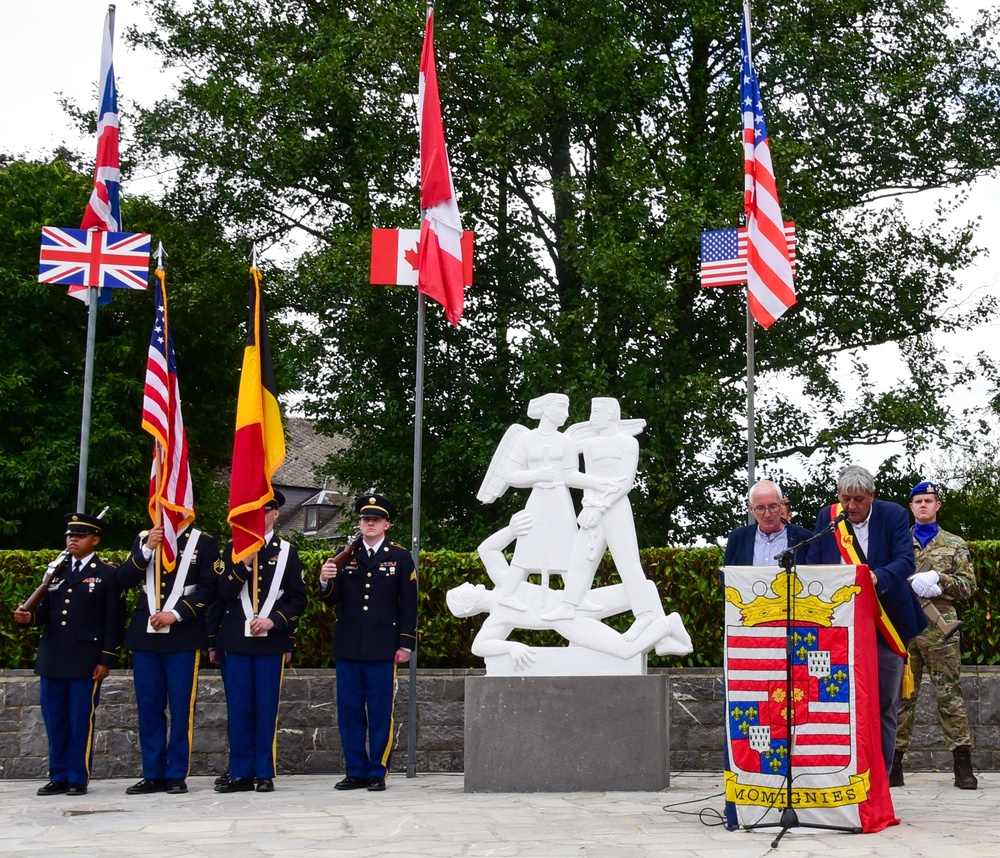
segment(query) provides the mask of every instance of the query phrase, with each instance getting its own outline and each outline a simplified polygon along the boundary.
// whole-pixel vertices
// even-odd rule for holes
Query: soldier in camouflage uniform
[[[955,786],[961,789],[977,790],[978,783],[971,765],[971,734],[960,685],[961,650],[960,635],[955,633],[948,640],[937,625],[932,622],[922,634],[910,641],[908,651],[915,687],[913,695],[902,701],[894,760],[890,775],[890,786],[903,786],[902,758],[909,744],[923,668],[927,668],[936,696],[939,716],[947,747],[953,751],[954,760]],[[976,584],[970,553],[964,540],[939,528],[936,521],[941,504],[936,484],[926,481],[916,484],[910,494],[910,506],[915,522],[912,531],[917,573],[911,578],[912,589],[922,599],[932,602],[946,623],[957,622],[956,601],[965,601],[975,592]]]

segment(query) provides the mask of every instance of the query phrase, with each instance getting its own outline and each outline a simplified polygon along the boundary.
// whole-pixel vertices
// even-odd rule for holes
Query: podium
[[[874,832],[896,823],[881,750],[875,617],[878,607],[867,566],[799,566],[790,573],[779,567],[724,566],[725,602],[724,680],[726,709],[725,776],[727,826],[750,828],[782,825],[782,812],[790,801],[801,826]]]

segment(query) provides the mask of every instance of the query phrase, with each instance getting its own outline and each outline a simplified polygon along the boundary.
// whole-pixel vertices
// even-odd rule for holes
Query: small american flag
[[[183,421],[172,338],[168,322],[165,272],[157,267],[155,285],[155,319],[148,351],[141,426],[154,437],[153,461],[149,489],[149,513],[154,524],[162,524],[164,528],[163,565],[168,571],[175,569],[177,554],[177,536],[194,518],[193,490],[189,467],[187,441]]]
[[[146,290],[149,265],[150,235],[141,233],[125,233],[52,227],[43,227],[39,263],[39,281],[46,284],[77,285],[83,288],[95,286]]]
[[[747,264],[749,308],[755,320],[766,329],[795,303],[792,269],[783,232],[783,224],[769,146],[769,142],[757,76],[750,57],[749,10],[745,5],[741,35],[742,72],[741,77],[741,97],[744,139],[745,179],[745,210],[747,217]]]
[[[716,287],[747,284],[747,228],[741,227],[702,232],[700,277],[702,287]],[[783,227],[793,272],[795,268],[796,238],[794,223],[786,222]]]

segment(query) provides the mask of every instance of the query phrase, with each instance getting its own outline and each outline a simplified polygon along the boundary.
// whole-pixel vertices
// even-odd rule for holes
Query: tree
[[[0,167],[0,292],[5,304],[0,329],[0,547],[43,548],[62,542],[62,514],[73,509],[76,497],[87,317],[85,304],[66,297],[65,289],[37,283],[38,251],[42,225],[76,225],[89,195],[93,179],[58,159],[48,163],[11,161]],[[128,230],[150,232],[169,249],[168,292],[194,476],[203,489],[202,521],[219,523],[219,492],[210,485],[230,454],[248,282],[246,256],[224,240],[212,220],[181,221],[147,199],[125,200],[123,215]],[[153,312],[151,293],[119,293],[109,306],[98,311],[88,484],[88,512],[109,504],[107,543],[125,547],[139,528],[148,525],[146,509],[152,439],[140,429],[143,381]]]
[[[700,231],[736,224],[743,196],[738,131],[738,5],[703,1],[458,0],[436,15],[436,32],[446,131],[462,209],[477,234],[476,279],[461,329],[448,329],[432,311],[428,333],[423,500],[426,544],[472,547],[509,508],[483,508],[473,497],[501,432],[536,394],[562,389],[581,420],[593,395],[618,396],[625,415],[646,417],[641,473],[640,538],[659,543],[727,532],[743,492],[744,301],[738,294],[699,289],[696,270]],[[957,272],[977,254],[972,226],[912,226],[896,205],[864,203],[924,189],[959,186],[1000,164],[1000,78],[996,12],[961,34],[942,0],[796,0],[761,8],[754,39],[785,215],[798,222],[801,236],[797,306],[757,342],[757,371],[782,375],[792,393],[760,401],[759,455],[773,471],[795,455],[836,458],[850,443],[904,440],[911,452],[932,435],[957,440],[945,408],[927,405],[925,393],[963,383],[969,370],[919,348],[935,332],[972,326],[995,312],[988,302],[957,311],[948,304]],[[300,230],[314,239],[280,283],[279,306],[311,321],[292,331],[278,360],[324,429],[346,434],[354,444],[332,463],[338,475],[360,491],[374,483],[400,500],[409,494],[414,377],[413,295],[366,284],[369,227],[414,225],[416,216],[414,99],[423,5],[361,1],[337,8],[295,0],[263,0],[235,5],[216,0],[149,0],[157,31],[129,35],[185,69],[177,95],[143,115],[136,157],[170,159],[183,177],[166,202],[189,215],[211,209],[225,225],[278,241]],[[856,361],[860,349],[898,342],[911,376],[884,395],[861,373],[847,391],[834,370]]]

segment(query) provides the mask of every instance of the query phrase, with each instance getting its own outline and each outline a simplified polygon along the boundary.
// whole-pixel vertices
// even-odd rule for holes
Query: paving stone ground
[[[981,772],[979,791],[957,791],[947,773],[907,773],[907,786],[891,791],[900,824],[877,834],[857,835],[792,829],[773,850],[774,831],[728,831],[720,826],[722,775],[683,773],[673,773],[670,788],[662,792],[465,794],[462,774],[429,774],[391,777],[384,793],[333,791],[338,776],[291,776],[275,779],[276,792],[223,795],[213,792],[211,777],[191,778],[187,796],[125,796],[125,788],[137,779],[96,780],[85,798],[35,797],[42,781],[0,780],[0,854],[9,858],[143,856],[162,858],[283,856],[309,858],[332,856],[427,856],[523,856],[609,858],[680,855],[696,858],[755,858],[769,854],[789,858],[859,858],[875,854],[882,858],[992,858],[1000,854],[1000,776]]]

